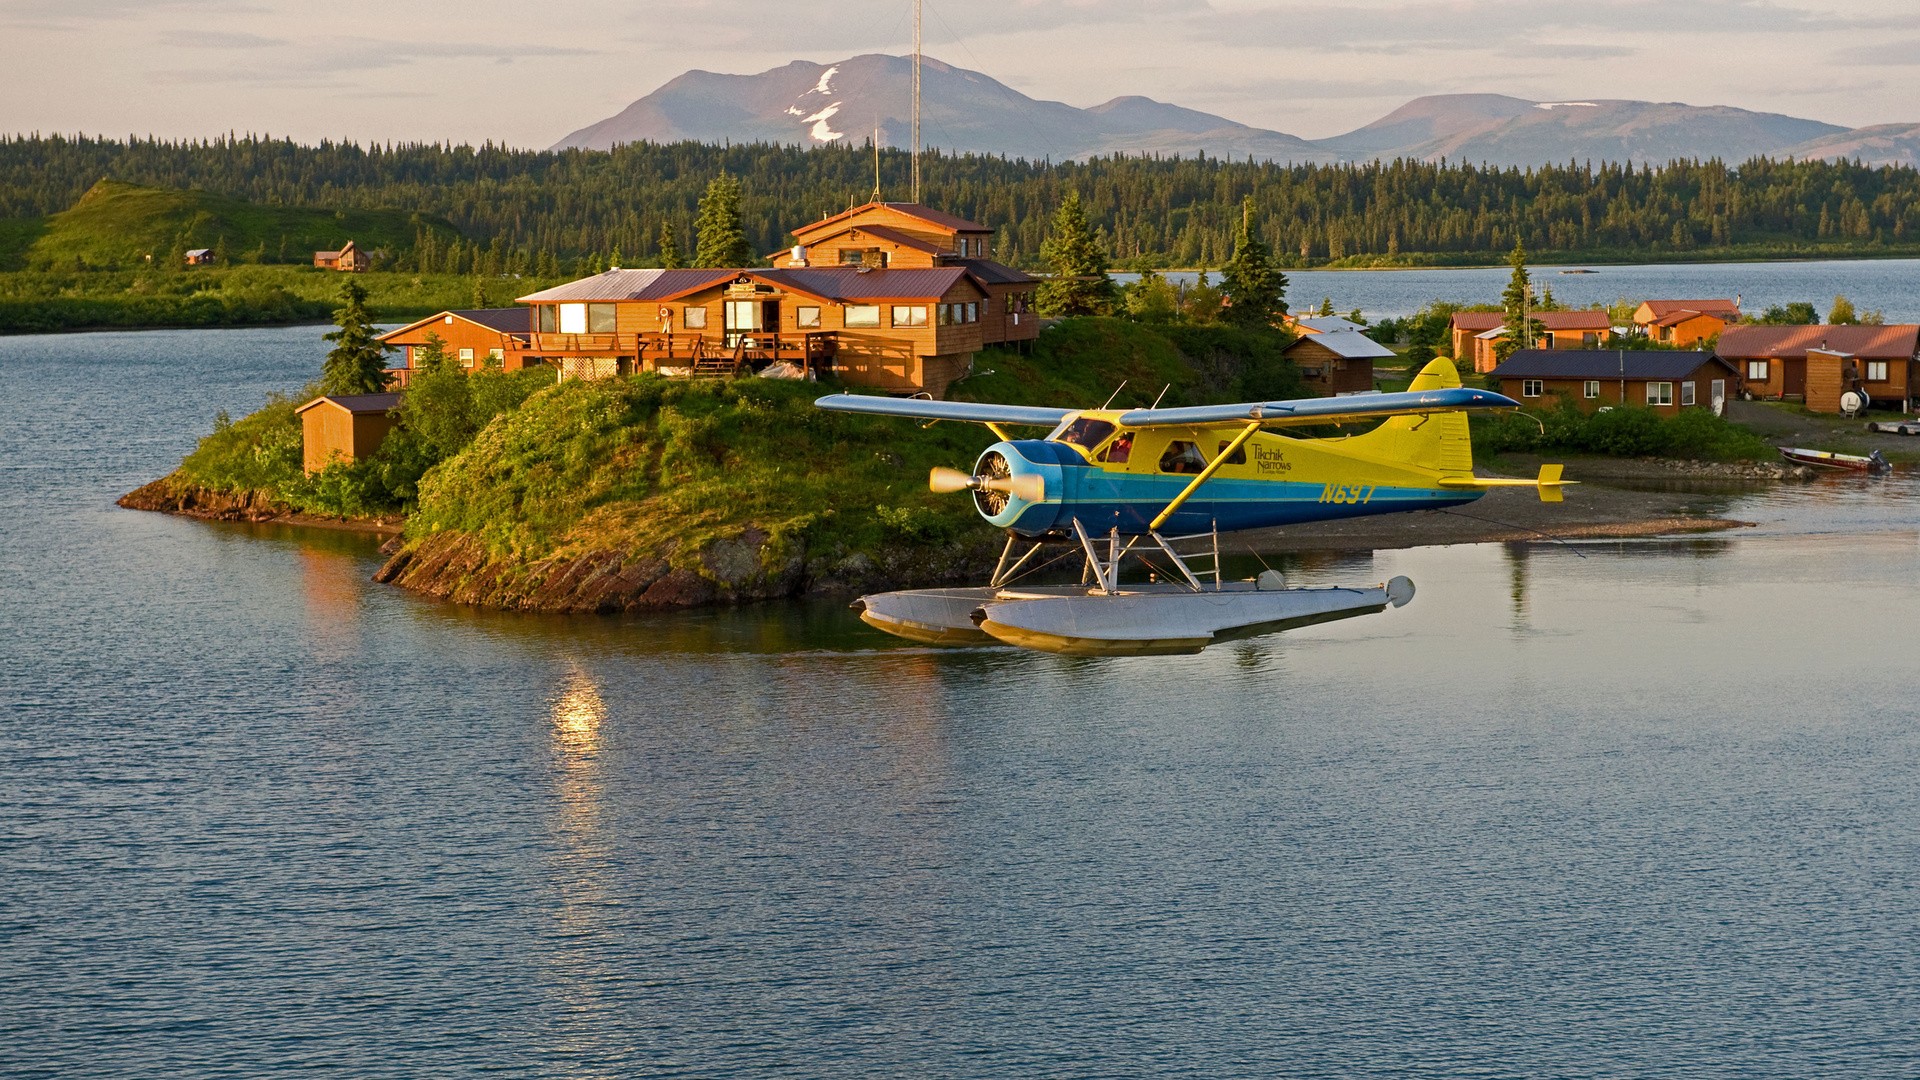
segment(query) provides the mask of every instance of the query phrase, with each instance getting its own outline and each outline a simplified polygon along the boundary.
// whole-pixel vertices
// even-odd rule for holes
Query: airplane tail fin
[[[1472,475],[1473,467],[1468,421],[1463,412],[1395,416],[1372,431],[1351,441],[1384,458],[1404,461],[1416,467],[1442,473]],[[1413,380],[1408,389],[1414,392],[1460,387],[1461,382],[1452,360],[1440,357],[1429,362]]]

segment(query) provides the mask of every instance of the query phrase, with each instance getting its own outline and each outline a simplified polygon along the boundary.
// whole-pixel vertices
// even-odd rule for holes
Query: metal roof
[[[1920,325],[1815,325],[1751,325],[1729,326],[1718,338],[1717,352],[1725,358],[1778,358],[1803,357],[1809,349],[1823,349],[1851,354],[1866,359],[1910,359],[1920,350]]]
[[[322,403],[330,403],[357,415],[389,412],[401,401],[402,394],[395,392],[355,395],[322,395],[297,408],[296,413],[303,412]]]
[[[1641,306],[1647,309],[1649,315],[1655,320],[1683,311],[1702,313],[1728,313],[1735,317],[1739,317],[1740,309],[1736,300],[1721,299],[1681,300],[1645,300]]]
[[[196,249],[189,249],[184,253],[187,257],[211,254],[213,249],[205,248],[200,248]]]
[[[376,340],[385,342],[430,325],[444,322],[450,315],[504,334],[525,333],[530,330],[528,309],[521,307],[508,308],[447,310],[378,335]]]
[[[1342,331],[1341,332],[1310,334],[1302,336],[1283,350],[1289,352],[1299,346],[1310,343],[1323,347],[1345,359],[1362,359],[1394,356],[1394,351],[1359,333]]]
[[[615,269],[516,298],[521,303],[568,301],[653,300],[690,291],[733,278],[742,271],[735,269],[710,269]]]
[[[1023,272],[990,259],[960,258],[948,256],[943,260],[946,264],[964,267],[978,280],[987,284],[1035,284],[1039,280]]]
[[[991,229],[978,223],[912,203],[870,202],[793,230],[792,235],[797,237],[846,220],[860,214],[877,209],[886,209],[919,219],[951,232],[992,233]]]
[[[1697,309],[1676,309],[1651,319],[1647,325],[1665,327],[1672,327],[1697,318],[1712,318],[1724,324],[1739,319],[1739,312],[1722,309],[1701,310]]]
[[[1494,378],[1514,378],[1674,380],[1685,378],[1709,363],[1732,369],[1731,365],[1709,352],[1653,350],[1565,350],[1521,349],[1489,373]]]
[[[984,294],[985,290],[965,266],[861,270],[855,268],[799,268],[753,271],[755,277],[830,300],[905,299],[937,300],[962,279],[968,280]]]
[[[1317,334],[1327,334],[1339,332],[1359,332],[1365,328],[1361,325],[1341,317],[1331,316],[1300,317],[1294,320],[1294,325]]]
[[[1529,311],[1529,318],[1540,323],[1549,330],[1597,330],[1610,328],[1610,316],[1605,310],[1578,310],[1574,311]],[[1478,332],[1500,327],[1505,320],[1504,312],[1459,312],[1450,317],[1454,329]]]

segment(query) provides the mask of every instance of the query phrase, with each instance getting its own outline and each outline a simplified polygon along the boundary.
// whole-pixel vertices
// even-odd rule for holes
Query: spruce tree
[[[1117,290],[1107,271],[1108,255],[1100,246],[1089,224],[1079,193],[1071,190],[1054,215],[1049,231],[1040,248],[1040,255],[1052,274],[1039,283],[1035,297],[1037,312],[1044,316],[1096,315],[1109,313],[1113,308]]]
[[[703,268],[742,268],[756,265],[759,260],[746,237],[741,215],[741,184],[728,173],[722,172],[708,186],[698,205],[695,225],[697,234],[694,265]]]
[[[343,306],[334,312],[334,321],[338,329],[323,338],[335,344],[322,367],[322,393],[341,395],[377,393],[387,389],[385,347],[375,340],[375,328],[365,309],[366,292],[357,280],[348,277],[342,290]]]
[[[1527,254],[1521,241],[1517,240],[1515,246],[1510,254],[1509,261],[1512,271],[1509,283],[1502,295],[1504,337],[1497,341],[1494,348],[1495,362],[1503,362],[1516,351],[1531,346],[1536,334],[1536,328],[1544,330],[1530,315],[1530,309],[1533,305],[1530,277],[1526,267]]]
[[[1288,312],[1284,297],[1288,281],[1275,262],[1271,249],[1254,231],[1250,204],[1243,202],[1242,226],[1232,255],[1222,268],[1221,286],[1229,301],[1221,316],[1230,325],[1252,330],[1271,329],[1278,318]],[[1330,301],[1323,305],[1330,311]]]
[[[671,221],[662,224],[658,242],[659,251],[657,259],[659,268],[680,268],[685,265]]]
[[[454,359],[447,350],[445,341],[435,332],[430,331],[425,335],[424,343],[415,353],[412,366],[421,373],[434,373],[451,368]]]

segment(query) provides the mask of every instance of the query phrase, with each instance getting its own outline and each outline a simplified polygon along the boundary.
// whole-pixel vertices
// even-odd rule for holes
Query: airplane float
[[[1545,465],[1536,479],[1493,479],[1474,476],[1467,414],[1518,409],[1521,403],[1498,393],[1462,387],[1452,361],[1435,359],[1401,392],[1191,407],[1081,410],[837,394],[819,398],[815,406],[834,411],[981,423],[1000,439],[980,455],[971,474],[936,467],[929,482],[935,492],[971,492],[980,516],[1008,533],[998,565],[985,587],[896,591],[862,596],[854,605],[868,624],[907,639],[944,644],[999,642],[1074,656],[1194,653],[1217,641],[1377,612],[1410,601],[1414,586],[1404,577],[1368,587],[1289,587],[1275,571],[1247,581],[1222,580],[1218,534],[1332,519],[1461,506],[1500,486],[1534,487],[1544,502],[1561,502],[1562,466]],[[1074,544],[1085,561],[1079,586],[1013,586],[1044,546]],[[1374,423],[1370,431],[1321,437],[1285,434],[1287,429]],[[1148,567],[1150,581],[1121,583],[1120,568],[1129,557]],[[1045,438],[1014,438],[1008,428],[1049,428]]]

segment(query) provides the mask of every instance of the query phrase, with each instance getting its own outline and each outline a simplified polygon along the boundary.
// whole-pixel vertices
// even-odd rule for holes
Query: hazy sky
[[[1313,139],[1356,128],[1422,93],[1495,92],[1541,100],[1621,98],[1731,105],[1853,125],[1920,120],[1920,0],[1584,0],[1575,4],[1510,0],[925,0],[926,53],[985,73],[1029,95],[1084,106],[1135,93]],[[316,139],[497,141],[540,148],[613,113],[688,68],[751,74],[796,59],[828,62],[867,52],[909,52],[912,0],[625,0],[550,0],[542,5],[498,0],[0,0],[0,130],[205,136],[233,129]]]

